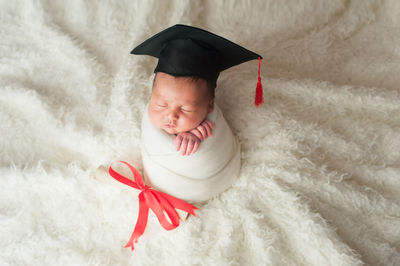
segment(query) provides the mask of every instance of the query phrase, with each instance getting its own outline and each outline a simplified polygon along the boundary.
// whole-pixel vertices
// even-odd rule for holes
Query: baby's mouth
[[[173,129],[177,126],[174,124],[167,124],[164,126],[170,129]]]
[[[165,124],[164,131],[168,133],[169,134],[176,134],[178,130],[175,124]]]

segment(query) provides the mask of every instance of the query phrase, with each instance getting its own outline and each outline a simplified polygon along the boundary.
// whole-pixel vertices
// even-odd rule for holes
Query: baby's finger
[[[202,137],[201,140],[203,140],[207,138],[207,131],[203,125],[199,125],[201,126],[197,127],[197,130],[201,133]]]
[[[185,155],[189,155],[191,154],[194,147],[194,142],[196,141],[190,140],[188,143],[187,149]]]
[[[214,124],[209,120],[207,120],[203,121],[209,125],[211,129],[214,129]]]
[[[185,155],[186,153],[187,148],[188,144],[188,139],[184,138],[182,141],[180,148],[181,155]]]
[[[175,137],[174,142],[173,140],[176,150],[179,151],[181,146],[182,141],[182,137],[181,135],[177,135],[179,136]]]
[[[192,133],[201,140],[203,140],[203,137],[199,130],[195,128],[196,129],[191,130],[190,132]]]
[[[204,127],[206,130],[208,136],[212,136],[212,131],[210,127],[207,123],[204,123]]]
[[[194,146],[191,152],[191,154],[193,154],[198,150],[200,142],[196,141],[194,144]]]

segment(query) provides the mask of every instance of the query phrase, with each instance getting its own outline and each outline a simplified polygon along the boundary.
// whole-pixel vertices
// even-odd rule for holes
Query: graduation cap
[[[260,73],[261,60],[261,56],[222,37],[199,28],[185,25],[177,24],[162,31],[143,42],[131,51],[131,54],[154,56],[159,59],[154,72],[163,72],[175,76],[191,76],[203,78],[215,85],[220,72],[224,70],[247,61],[255,59],[259,59],[258,80],[256,89],[255,104],[257,106],[263,103],[263,96]]]

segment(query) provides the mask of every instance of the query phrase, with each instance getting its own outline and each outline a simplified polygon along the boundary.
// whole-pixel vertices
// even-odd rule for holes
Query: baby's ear
[[[214,107],[214,99],[210,100],[208,108],[208,113],[211,113],[213,111]]]

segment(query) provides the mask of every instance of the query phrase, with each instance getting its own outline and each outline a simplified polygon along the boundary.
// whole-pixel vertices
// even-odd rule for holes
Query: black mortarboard
[[[238,45],[224,38],[207,31],[194,27],[178,24],[162,31],[143,42],[131,51],[131,54],[146,55],[150,55],[160,59],[159,60],[154,72],[163,72],[175,76],[193,76],[203,78],[215,85],[220,72],[226,69],[250,60],[259,59],[259,65],[263,57]],[[262,90],[260,76],[259,74],[256,95],[256,105],[262,104]]]

